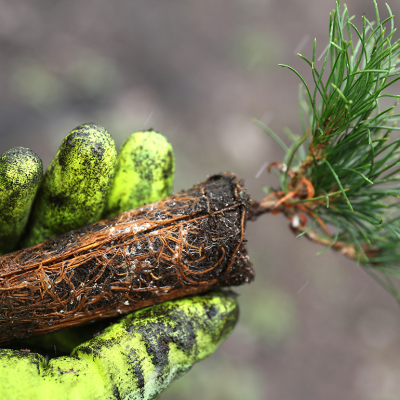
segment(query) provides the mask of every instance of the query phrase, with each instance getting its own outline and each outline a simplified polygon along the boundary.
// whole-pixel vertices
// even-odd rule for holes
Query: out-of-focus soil
[[[252,118],[260,119],[283,137],[283,127],[299,132],[299,121],[297,104],[299,79],[288,70],[278,67],[278,63],[290,64],[311,81],[308,66],[295,55],[300,52],[311,58],[313,38],[317,37],[317,53],[321,54],[327,43],[329,14],[335,5],[334,0],[267,0],[137,1],[73,0],[59,2],[40,0],[33,2],[0,0],[0,153],[18,145],[32,148],[48,164],[66,134],[80,123],[93,121],[106,127],[115,139],[118,148],[131,132],[151,127],[166,135],[175,148],[177,164],[176,190],[190,187],[210,174],[229,170],[244,178],[253,198],[262,199],[262,185],[277,185],[275,178],[266,172],[256,179],[257,172],[265,162],[280,161],[284,154],[268,136],[254,125]],[[196,366],[188,375],[173,384],[162,399],[335,400],[399,399],[400,390],[400,312],[394,300],[357,265],[332,252],[316,256],[320,248],[302,238],[293,237],[283,217],[267,215],[248,225],[249,252],[257,273],[256,282],[240,289],[241,321],[233,334],[212,357]],[[372,20],[375,16],[372,0],[349,0],[350,14],[356,14],[355,25],[360,26],[363,13]],[[393,12],[400,15],[400,4],[395,0],[388,0]],[[383,2],[380,7],[383,18],[388,15]]]

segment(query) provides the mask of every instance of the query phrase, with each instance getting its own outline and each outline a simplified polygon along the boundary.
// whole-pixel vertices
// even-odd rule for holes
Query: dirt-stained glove
[[[237,320],[238,308],[235,296],[227,292],[218,291],[167,302],[138,311],[118,320],[103,330],[111,322],[103,322],[57,332],[10,345],[13,349],[0,348],[0,393],[2,399],[153,399],[174,380],[190,369],[192,365],[210,355],[232,330]],[[91,123],[78,126],[66,137],[43,177],[41,161],[32,150],[21,148],[12,149],[0,157],[0,255],[19,248],[30,246],[79,227],[165,197],[171,193],[174,175],[174,156],[172,147],[162,135],[152,130],[133,134],[123,145],[117,158],[113,139],[103,127]],[[30,352],[31,348],[41,354]]]

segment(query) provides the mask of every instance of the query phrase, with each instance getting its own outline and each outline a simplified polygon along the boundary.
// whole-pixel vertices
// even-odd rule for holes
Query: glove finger
[[[153,399],[175,379],[187,372],[193,364],[210,355],[232,330],[238,318],[238,307],[234,294],[219,291],[203,295],[171,301],[141,310],[129,315],[107,329],[97,337],[77,347],[71,356],[52,359],[47,363],[43,357],[37,354],[26,354],[13,350],[0,350],[0,392],[7,400],[26,398],[33,399],[111,399],[130,398]]]
[[[115,174],[110,192],[108,198],[106,210],[103,216],[107,218],[140,206],[157,201],[171,194],[173,185],[175,168],[174,152],[172,146],[163,135],[152,130],[149,131],[133,133],[123,144],[119,153],[116,164]]]
[[[21,147],[16,147],[4,153],[0,158],[0,255],[10,252],[14,250],[26,225],[31,207],[36,193],[43,175],[43,169],[42,162],[38,156],[32,150]]]
[[[103,127],[89,123],[77,127],[64,139],[56,155],[50,164],[46,171],[36,197],[28,224],[27,234],[23,240],[22,247],[28,247],[71,230],[99,220],[103,211],[114,172],[116,153],[114,141],[108,132]]]

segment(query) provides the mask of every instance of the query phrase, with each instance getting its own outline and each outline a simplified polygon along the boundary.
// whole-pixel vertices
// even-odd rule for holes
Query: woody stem
[[[303,235],[313,242],[320,244],[324,246],[328,246],[349,258],[353,260],[357,260],[357,251],[354,244],[349,244],[336,240],[332,245],[332,238],[328,238],[317,234],[313,231],[308,229],[306,225],[299,224],[301,225],[294,227],[291,225],[292,230],[297,233],[307,232]],[[247,219],[253,221],[263,214],[275,211],[278,212],[282,212],[291,221],[295,214],[295,211],[293,207],[289,207],[282,203],[276,206],[278,199],[269,198],[269,199],[260,201],[260,202],[253,200],[248,211]],[[368,253],[367,247],[364,252]]]

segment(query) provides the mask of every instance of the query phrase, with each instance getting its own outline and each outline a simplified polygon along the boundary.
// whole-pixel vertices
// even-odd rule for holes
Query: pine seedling
[[[271,190],[271,194],[252,208],[255,215],[264,212],[282,212],[290,219],[292,230],[299,236],[304,236],[325,246],[324,250],[333,248],[362,265],[365,269],[400,301],[400,294],[391,278],[400,278],[400,203],[398,199],[400,192],[400,128],[396,126],[400,116],[395,110],[400,94],[393,94],[394,85],[400,78],[400,40],[394,40],[395,31],[393,15],[388,4],[389,17],[381,21],[375,0],[376,22],[371,22],[363,15],[361,30],[355,26],[346,6],[342,8],[339,0],[330,16],[329,41],[318,70],[316,57],[317,44],[315,39],[311,61],[303,55],[298,54],[311,68],[314,85],[310,87],[301,75],[293,68],[287,65],[280,65],[293,71],[302,81],[299,93],[301,124],[301,135],[292,134],[292,143],[287,147],[280,138],[279,142],[286,152],[283,162],[274,162],[268,168],[275,167],[280,181],[280,188]],[[277,135],[259,121],[254,122],[276,140]],[[391,106],[381,109],[381,98],[388,98],[393,102]]]

